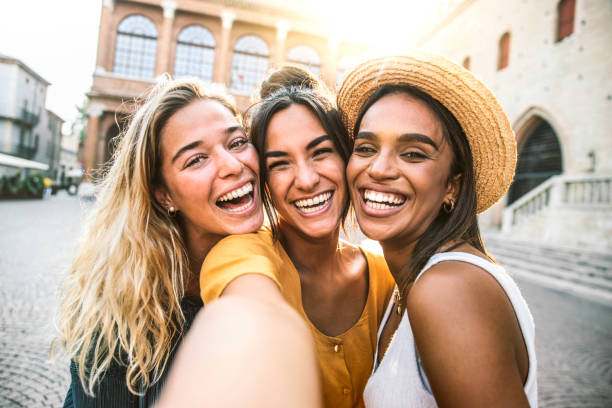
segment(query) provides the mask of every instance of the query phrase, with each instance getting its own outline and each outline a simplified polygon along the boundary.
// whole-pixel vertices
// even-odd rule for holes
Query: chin
[[[229,235],[236,235],[250,233],[255,232],[262,226],[263,222],[263,215],[259,215],[252,218],[241,222],[227,228],[228,232],[226,233]]]
[[[384,241],[393,238],[393,234],[390,231],[390,226],[374,222],[368,221],[360,221],[357,215],[357,222],[360,229],[367,238],[377,241]]]

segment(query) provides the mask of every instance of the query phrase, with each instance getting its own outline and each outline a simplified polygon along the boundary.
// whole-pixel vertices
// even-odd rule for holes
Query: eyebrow
[[[173,163],[185,152],[192,149],[197,147],[202,144],[202,140],[198,140],[188,144],[180,148],[170,161]],[[230,135],[236,131],[240,129],[240,130],[244,130],[239,126],[230,126],[223,131],[226,135]]]
[[[425,135],[417,133],[407,133],[399,136],[398,139],[399,142],[418,142],[427,144],[432,146],[434,149],[439,150],[438,147],[433,140],[429,137]],[[365,132],[360,132],[355,136],[355,140],[361,139],[372,140],[376,140],[376,135],[371,132],[363,131]]]
[[[306,149],[309,150],[313,148],[319,144],[327,140],[331,140],[331,137],[327,135],[323,135],[318,137],[317,137],[307,144]],[[279,157],[288,156],[288,153],[283,151],[269,151],[264,154],[265,159],[266,158],[273,157]]]

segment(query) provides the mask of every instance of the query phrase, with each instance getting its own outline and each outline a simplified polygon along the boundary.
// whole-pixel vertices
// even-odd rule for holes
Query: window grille
[[[114,64],[113,72],[124,75],[142,78],[153,78],[155,71],[155,63],[157,47],[157,30],[152,21],[145,17],[140,15],[133,15],[122,20],[117,29]]]
[[[287,61],[292,64],[296,65],[309,70],[316,76],[320,77],[321,65],[319,56],[313,48],[304,45],[300,45],[292,48],[287,55]]]
[[[212,34],[208,29],[197,25],[193,25],[187,27],[181,31],[178,37],[175,61],[174,73],[175,77],[188,76],[193,76],[198,77],[207,82],[212,82],[216,43]]]
[[[252,35],[248,35],[239,39],[234,46],[234,52],[232,62],[230,91],[238,94],[247,95],[251,93],[255,88],[264,78],[268,69],[269,52],[267,44],[261,38]]]

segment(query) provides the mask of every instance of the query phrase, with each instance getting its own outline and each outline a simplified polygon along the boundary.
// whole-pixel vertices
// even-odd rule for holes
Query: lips
[[[239,213],[248,209],[254,202],[254,188],[253,183],[250,181],[240,187],[230,191],[224,194],[216,201],[216,205],[223,210],[233,213]]]
[[[311,214],[322,210],[327,207],[331,200],[333,193],[332,191],[327,191],[308,198],[301,199],[297,200],[292,203],[301,213],[307,214]]]

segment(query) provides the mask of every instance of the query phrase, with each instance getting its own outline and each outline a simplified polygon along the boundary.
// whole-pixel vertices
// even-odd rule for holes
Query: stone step
[[[508,272],[512,274],[516,271],[527,272],[540,276],[544,276],[572,283],[581,286],[598,289],[612,293],[612,281],[605,279],[583,275],[569,270],[558,269],[514,257],[508,256],[498,256],[496,258],[500,264],[504,266]]]
[[[599,265],[594,265],[588,262],[566,256],[558,257],[554,254],[545,254],[535,251],[530,252],[518,251],[513,248],[495,245],[488,245],[486,249],[496,258],[504,257],[505,258],[514,258],[555,269],[558,269],[575,273],[585,276],[600,278],[612,282],[612,268],[608,269]]]
[[[612,275],[612,254],[591,250],[587,248],[581,248],[549,245],[540,243],[507,239],[497,234],[495,235],[485,235],[484,241],[487,248],[492,254],[496,251],[512,251],[522,258],[529,257],[534,260],[538,257],[542,258],[544,262],[548,259],[565,262],[569,265],[575,265],[588,270],[598,270]]]
[[[529,252],[534,251],[556,254],[561,257],[568,257],[572,259],[584,259],[603,266],[608,267],[612,266],[612,253],[594,250],[587,248],[582,248],[566,246],[546,244],[541,242],[523,241],[505,238],[498,234],[494,235],[488,235],[484,237],[486,245],[492,245],[508,247]]]

